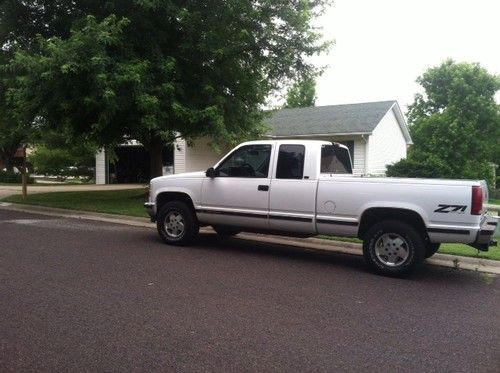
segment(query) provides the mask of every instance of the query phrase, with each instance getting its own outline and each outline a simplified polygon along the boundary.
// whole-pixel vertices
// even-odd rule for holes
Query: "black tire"
[[[420,265],[424,259],[426,248],[425,242],[417,230],[403,222],[391,220],[386,220],[373,225],[367,232],[364,238],[363,247],[363,252],[364,258],[368,265],[379,274],[394,276],[403,276],[408,274]]]
[[[432,256],[438,251],[440,247],[440,243],[435,243],[427,242],[426,248],[425,259],[426,259]]]
[[[171,201],[162,206],[157,216],[157,229],[160,236],[165,243],[173,245],[183,246],[192,242],[199,233],[199,226],[196,217],[192,208],[185,203],[180,201]]]
[[[236,228],[224,226],[212,226],[212,227],[216,232],[218,235],[225,236],[233,236],[241,232],[242,231]]]

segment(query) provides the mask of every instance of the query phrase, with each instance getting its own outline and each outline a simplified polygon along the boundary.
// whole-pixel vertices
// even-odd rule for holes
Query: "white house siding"
[[[407,145],[393,110],[389,110],[374,130],[370,137],[368,149],[368,166],[367,173],[375,175],[383,175],[386,171],[386,165],[393,163],[401,159],[406,157],[407,151]]]
[[[95,183],[100,185],[105,184],[107,183],[106,176],[106,154],[103,148],[101,150],[97,152],[96,157],[95,173],[96,173]]]
[[[365,174],[365,157],[366,151],[365,140],[360,137],[355,139],[354,140],[354,144],[353,167],[353,175],[361,175]]]
[[[176,173],[199,171],[203,171],[217,163],[223,156],[226,152],[226,148],[219,153],[215,152],[209,145],[209,139],[205,138],[195,139],[192,146],[188,146],[184,140],[178,142],[179,151],[176,145],[174,156],[174,172]]]
[[[177,139],[174,143],[174,173],[176,174],[186,172],[186,151],[187,145],[185,140],[183,139]]]

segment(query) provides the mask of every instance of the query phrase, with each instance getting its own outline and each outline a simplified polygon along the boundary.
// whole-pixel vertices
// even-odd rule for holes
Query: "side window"
[[[220,177],[236,177],[259,178],[264,178],[268,177],[269,166],[271,150],[271,145],[248,145],[238,149],[227,158],[217,169],[218,173]]]
[[[302,179],[303,177],[304,162],[305,148],[303,145],[280,145],[279,151],[276,175],[276,179]]]
[[[338,174],[352,174],[352,168],[351,161],[348,150],[342,147],[333,145],[326,145],[322,147],[321,158],[321,166],[320,171],[321,173]]]

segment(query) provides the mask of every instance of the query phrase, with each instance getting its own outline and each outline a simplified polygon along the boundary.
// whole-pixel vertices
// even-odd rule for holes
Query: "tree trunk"
[[[26,157],[24,157],[21,168],[22,178],[22,198],[25,199],[27,198],[27,192],[28,176],[29,174],[26,165]]]
[[[154,137],[151,141],[149,146],[150,160],[150,174],[151,178],[157,177],[163,175],[163,160],[162,153],[164,145],[163,140],[159,137]]]

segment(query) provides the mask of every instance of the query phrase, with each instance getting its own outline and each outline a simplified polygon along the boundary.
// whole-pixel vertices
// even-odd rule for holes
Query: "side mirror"
[[[218,172],[212,167],[211,167],[206,170],[206,176],[211,178],[215,178],[217,176]]]

